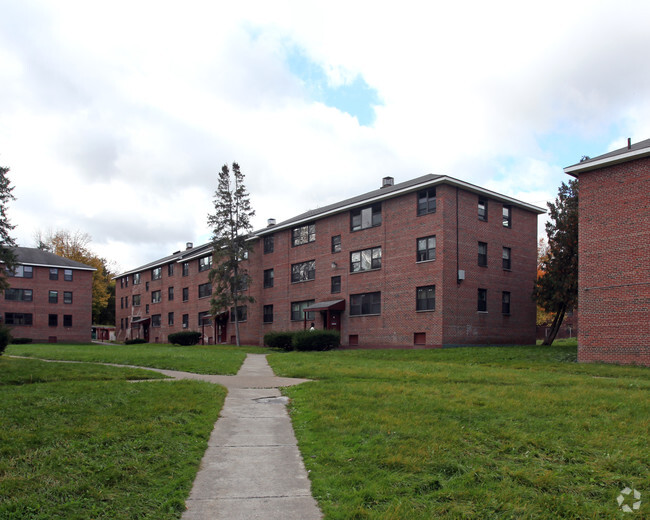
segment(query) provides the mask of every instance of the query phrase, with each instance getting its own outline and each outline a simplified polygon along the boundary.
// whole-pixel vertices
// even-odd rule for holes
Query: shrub
[[[330,350],[339,346],[340,344],[340,334],[338,331],[330,330],[314,330],[312,331],[302,331],[298,332],[293,335],[293,349],[300,351],[321,351]]]
[[[4,325],[0,325],[0,354],[1,356],[6,347],[11,341],[12,338],[9,327]]]
[[[141,338],[137,338],[133,339],[129,339],[125,340],[124,344],[126,345],[141,344],[147,343],[147,341],[145,339]]]
[[[189,346],[198,344],[201,338],[201,333],[196,331],[183,331],[181,332],[173,333],[168,335],[168,340],[171,344],[185,346]]]
[[[276,332],[270,332],[264,335],[264,344],[270,348],[279,349],[289,351],[293,349],[293,345],[292,340],[295,332],[289,331],[280,331]]]
[[[12,344],[30,344],[33,342],[32,338],[20,337],[22,338],[12,338],[11,343]]]

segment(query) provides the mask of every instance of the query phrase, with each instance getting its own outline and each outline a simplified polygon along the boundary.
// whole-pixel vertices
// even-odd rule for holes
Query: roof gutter
[[[607,166],[612,166],[618,164],[642,158],[650,155],[650,148],[645,148],[627,152],[621,154],[585,162],[564,168],[564,173],[577,177],[580,173],[584,173]]]

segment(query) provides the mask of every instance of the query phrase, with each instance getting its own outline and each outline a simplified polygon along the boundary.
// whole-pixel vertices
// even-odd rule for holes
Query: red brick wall
[[[3,321],[7,312],[18,313],[31,313],[33,322],[31,326],[19,325],[11,326],[13,337],[29,337],[35,342],[91,342],[92,300],[92,271],[73,269],[73,281],[64,281],[63,268],[59,269],[59,280],[49,280],[49,267],[43,267],[33,266],[33,278],[8,277],[7,280],[11,288],[28,289],[33,289],[33,297],[31,302],[6,300],[4,296],[0,296],[2,307],[0,311]],[[58,303],[49,303],[49,290],[58,291]],[[48,314],[56,314],[58,318],[58,323],[56,327],[49,326]],[[64,292],[73,292],[72,304],[64,304]],[[72,327],[64,327],[64,315],[72,315]]]
[[[582,362],[605,362],[650,365],[650,206],[648,196],[650,192],[650,159],[641,159],[581,174],[579,178],[579,300],[580,326],[578,337],[578,359]]]

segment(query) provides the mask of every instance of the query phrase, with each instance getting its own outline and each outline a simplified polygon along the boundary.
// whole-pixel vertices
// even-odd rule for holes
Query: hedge
[[[0,325],[0,354],[1,356],[6,347],[11,341],[12,338],[9,327],[4,325]]]
[[[12,338],[11,343],[12,344],[30,344],[34,341],[33,340],[32,338],[21,337],[19,338]]]
[[[340,335],[338,331],[326,330],[318,330],[310,331],[289,331],[271,332],[264,335],[264,344],[269,347],[287,351],[293,350],[300,351],[323,351],[335,348],[340,345]]]
[[[174,333],[168,335],[168,341],[174,345],[189,346],[198,344],[201,338],[201,333],[196,331],[184,331],[180,332]]]
[[[128,339],[124,341],[124,343],[125,345],[142,344],[148,343],[145,339],[141,338],[136,338],[134,339]]]

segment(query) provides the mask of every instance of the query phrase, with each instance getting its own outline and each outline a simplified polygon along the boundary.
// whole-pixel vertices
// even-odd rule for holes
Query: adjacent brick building
[[[269,226],[252,234],[253,250],[245,264],[253,280],[245,292],[256,300],[240,308],[242,343],[262,344],[264,334],[270,331],[300,329],[313,322],[317,328],[339,329],[344,346],[436,347],[472,344],[534,344],[536,308],[531,296],[536,275],[537,217],[542,209],[447,176],[426,175],[397,185],[388,176],[380,189],[303,214],[277,224],[270,218]],[[117,338],[123,340],[134,336],[164,343],[169,333],[185,329],[203,331],[205,342],[233,342],[233,311],[210,317],[210,286],[207,275],[211,266],[211,245],[194,246],[190,243],[186,249],[118,276],[116,288]]]
[[[7,272],[7,278],[10,288],[4,292],[0,314],[5,324],[11,328],[13,337],[29,338],[36,342],[91,342],[92,302],[92,281],[94,268],[36,248],[17,247],[13,249],[18,262],[15,272]]]
[[[578,334],[578,359],[582,362],[605,362],[650,365],[650,139],[634,144],[628,141],[628,146],[566,168],[565,172],[579,179],[579,302],[580,326]]]

